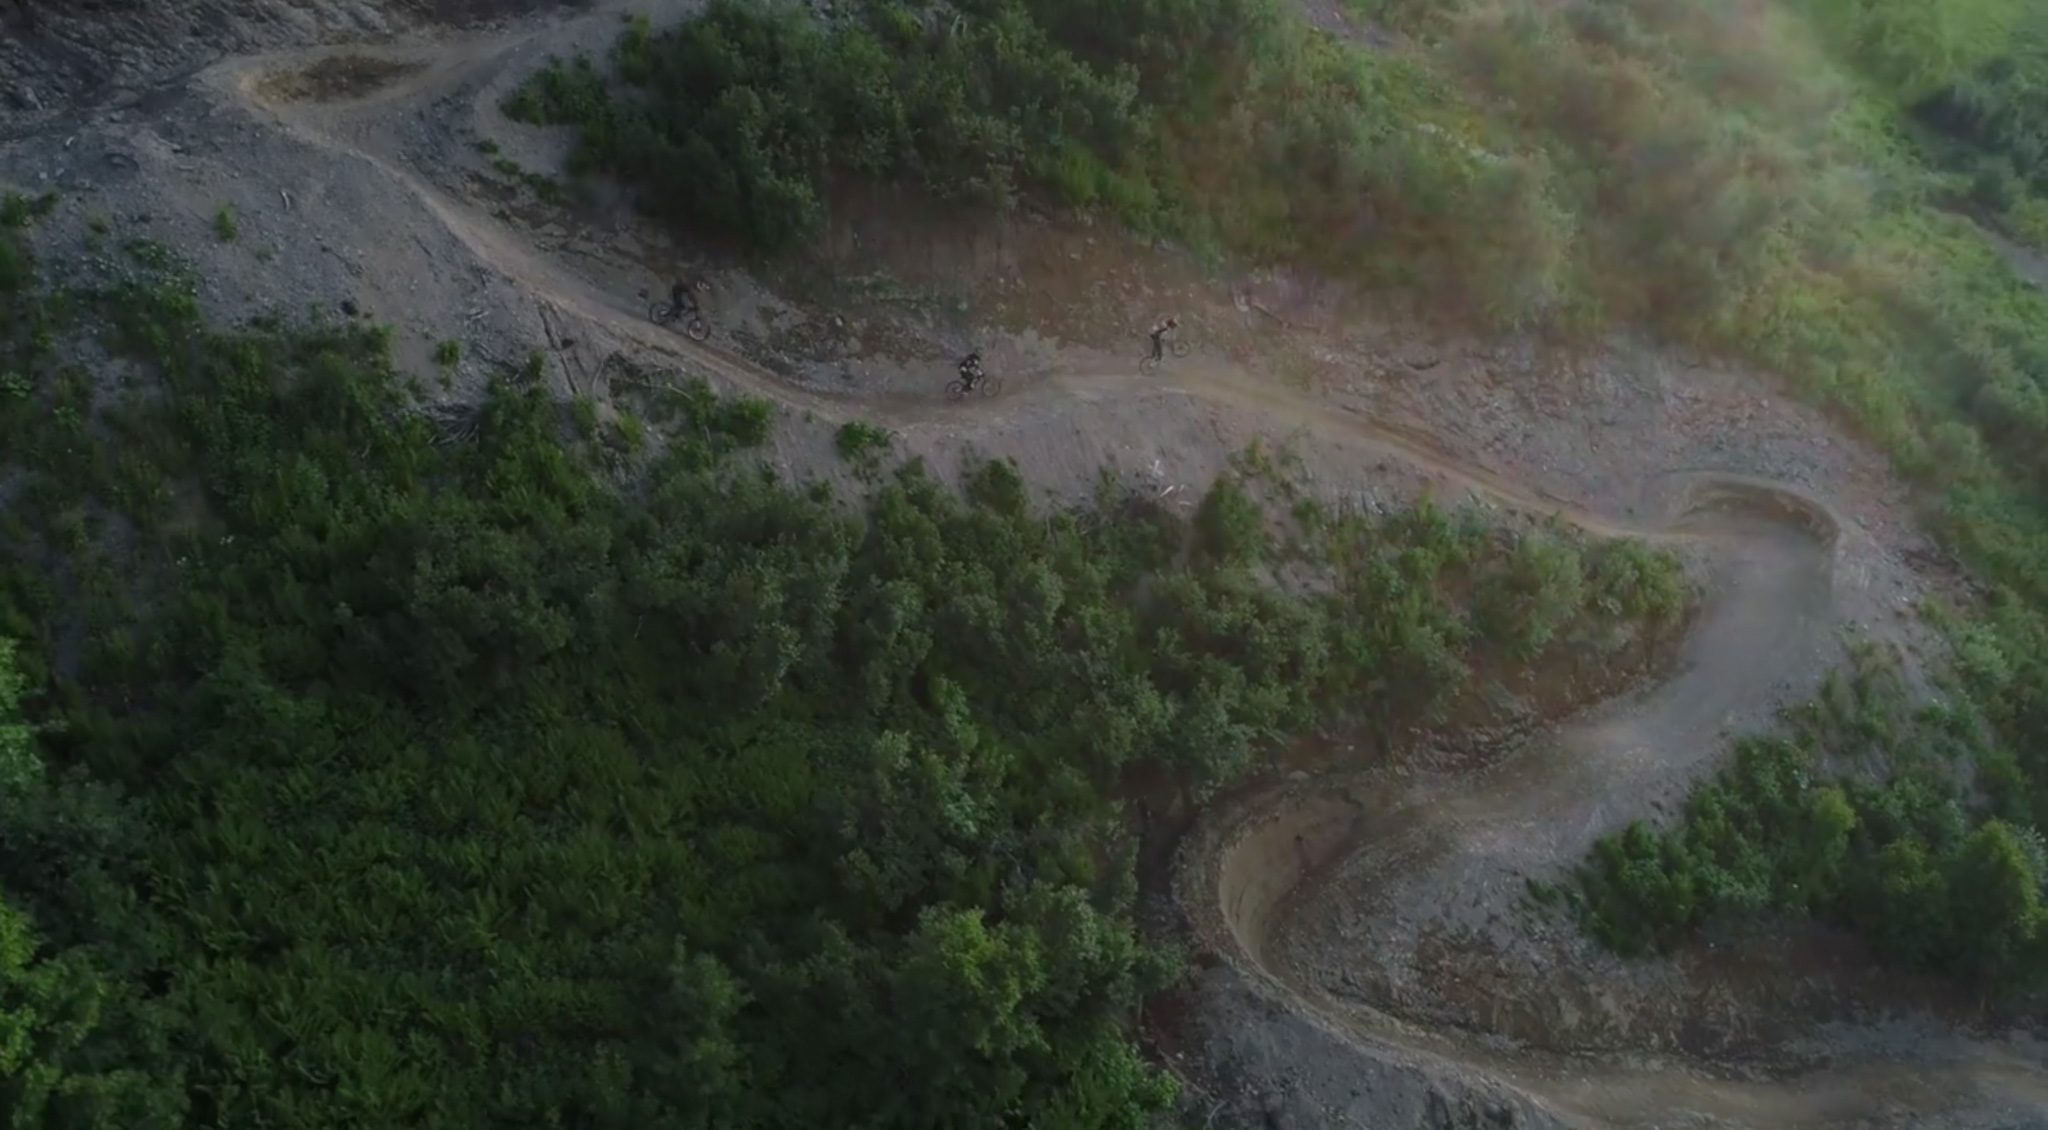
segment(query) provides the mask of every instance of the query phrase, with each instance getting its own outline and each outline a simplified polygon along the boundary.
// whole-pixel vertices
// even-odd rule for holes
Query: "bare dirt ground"
[[[1918,654],[1910,604],[1953,581],[1907,518],[1911,501],[1877,458],[1755,378],[1628,343],[1569,357],[1523,342],[1474,343],[1284,270],[1219,278],[1187,259],[1082,224],[1023,218],[993,226],[884,198],[853,202],[830,238],[796,261],[750,272],[642,226],[607,189],[558,200],[563,138],[504,120],[501,97],[549,53],[604,50],[626,10],[673,16],[687,4],[606,4],[459,33],[412,35],[395,15],[364,44],[306,48],[338,33],[329,25],[250,40],[287,49],[234,56],[188,75],[161,60],[129,69],[164,80],[117,114],[38,112],[1,120],[0,179],[66,194],[40,240],[90,247],[106,229],[145,234],[197,257],[207,306],[228,317],[272,308],[390,323],[400,360],[427,374],[437,342],[461,341],[463,359],[429,395],[455,406],[539,346],[550,382],[611,412],[637,382],[696,376],[783,406],[768,459],[786,475],[860,485],[831,449],[836,425],[858,419],[890,428],[898,451],[950,472],[974,457],[1011,457],[1049,498],[1082,496],[1105,467],[1125,482],[1188,503],[1251,440],[1286,445],[1325,498],[1374,507],[1426,494],[1528,520],[1554,517],[1601,535],[1651,536],[1684,552],[1708,596],[1669,678],[1512,744],[1420,736],[1394,757],[1287,779],[1211,811],[1182,846],[1176,913],[1210,960],[1159,1030],[1167,1059],[1236,1121],[1275,1126],[2048,1125],[2048,1052],[1961,1009],[1936,987],[1880,981],[1832,939],[1737,938],[1667,961],[1620,963],[1523,905],[1524,879],[1557,877],[1599,833],[1667,809],[1740,733],[1805,695],[1855,638]],[[698,347],[646,320],[647,294],[694,270],[711,277],[711,344]],[[1180,313],[1201,347],[1153,378],[1136,373],[1141,328],[1166,309]],[[952,404],[940,393],[953,359],[972,345],[1006,381],[1002,396]]]

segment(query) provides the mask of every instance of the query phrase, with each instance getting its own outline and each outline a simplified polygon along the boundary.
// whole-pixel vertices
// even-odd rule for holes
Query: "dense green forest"
[[[842,433],[875,482],[858,500],[768,475],[748,453],[776,423],[770,408],[657,373],[623,373],[608,404],[552,401],[531,367],[503,373],[481,405],[433,408],[361,325],[208,325],[174,256],[139,240],[45,273],[15,230],[0,230],[0,522],[0,947],[0,1105],[15,1126],[1134,1127],[1166,1107],[1173,1088],[1135,1049],[1132,1012],[1177,966],[1133,930],[1134,828],[1120,813],[1142,775],[1162,812],[1230,780],[1272,742],[1351,714],[1390,727],[1440,712],[1470,679],[1470,664],[1572,651],[1632,662],[1678,623],[1687,599],[1674,560],[1638,547],[1503,530],[1427,507],[1385,517],[1328,510],[1292,490],[1282,461],[1254,452],[1184,520],[1105,483],[1099,499],[1070,510],[1035,505],[1008,464],[983,464],[955,491],[913,465],[888,467],[886,433]],[[1280,574],[1322,578],[1307,596],[1274,587]]]
[[[1926,519],[1983,584],[1987,599],[1958,620],[1954,710],[1983,728],[1929,809],[1954,806],[1965,830],[2026,841],[2048,810],[2048,480],[2048,301],[2001,258],[1984,227],[2048,251],[2047,14],[2019,0],[1824,0],[1707,4],[1691,0],[1596,0],[1546,5],[1358,0],[1346,12],[1378,29],[1379,44],[1314,32],[1280,0],[1150,0],[1132,5],[1045,0],[861,0],[819,20],[795,9],[721,2],[673,27],[629,26],[607,60],[561,59],[534,75],[507,104],[514,117],[575,128],[578,168],[638,183],[666,220],[777,248],[827,222],[836,185],[867,177],[1000,207],[1022,196],[1108,215],[1231,256],[1292,259],[1402,293],[1434,312],[1575,339],[1636,327],[1766,370],[1853,423],[1923,489]],[[1664,841],[1642,828],[1602,848],[1586,898],[1597,931],[1624,946],[1666,940],[1715,911],[1816,912],[1882,939],[1919,904],[1762,895],[1753,877],[1678,910],[1651,910],[1610,881],[1617,868],[1683,886],[1685,829]],[[1825,743],[1812,736],[1751,746],[1694,813],[1703,822],[1798,763],[1821,769]],[[1844,792],[1861,837],[1842,866],[1963,867],[1962,843],[1929,833],[1912,861],[1860,806],[1880,800]],[[1885,945],[1886,952],[1926,965],[1980,968],[1987,962],[1950,944]],[[1829,800],[1802,834],[1833,836],[1843,811]],[[1934,776],[1895,756],[1903,796]]]

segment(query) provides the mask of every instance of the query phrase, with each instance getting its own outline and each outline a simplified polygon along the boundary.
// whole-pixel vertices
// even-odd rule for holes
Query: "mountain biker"
[[[693,287],[682,280],[677,280],[672,283],[671,292],[671,308],[676,316],[698,313]]]
[[[1178,327],[1177,316],[1166,316],[1149,331],[1151,346],[1150,359],[1155,362],[1162,360],[1166,346],[1166,340]]]
[[[973,391],[983,378],[984,374],[981,354],[978,350],[968,353],[958,364],[958,370],[964,391]]]

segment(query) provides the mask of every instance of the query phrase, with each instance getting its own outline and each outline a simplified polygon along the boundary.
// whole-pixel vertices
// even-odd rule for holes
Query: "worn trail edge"
[[[1990,1042],[1938,1062],[1850,1066],[1776,1082],[1728,1081],[1688,1062],[1596,1061],[1506,1047],[1471,1033],[1431,1032],[1351,996],[1338,998],[1292,943],[1308,909],[1365,892],[1367,902],[1398,906],[1404,895],[1463,883],[1501,905],[1521,890],[1514,874],[1553,872],[1579,855],[1594,836],[1641,812],[1610,811],[1608,797],[1637,795],[1623,785],[1690,780],[1724,748],[1723,725],[1738,706],[1776,699],[1823,668],[1836,623],[1832,597],[1838,547],[1850,533],[1821,500],[1780,485],[1726,474],[1672,473],[1645,485],[1639,520],[1618,521],[1445,455],[1424,436],[1386,426],[1216,360],[1192,359],[1157,379],[1127,371],[1054,373],[973,411],[983,414],[1168,392],[1273,419],[1317,436],[1408,462],[1447,488],[1567,522],[1589,533],[1703,545],[1721,565],[1673,678],[1648,692],[1622,697],[1501,758],[1486,771],[1418,783],[1343,776],[1291,782],[1210,812],[1182,846],[1175,889],[1199,941],[1237,969],[1267,998],[1300,1014],[1359,1054],[1428,1071],[1479,1071],[1537,1109],[1569,1122],[1652,1126],[1700,1116],[1742,1125],[1781,1127],[1861,1124],[1902,1107],[1927,1114],[1990,1096],[2048,1110],[2048,1084],[2039,1065]],[[479,259],[535,295],[679,365],[831,422],[864,418],[908,433],[962,430],[962,409],[932,399],[852,399],[801,390],[733,354],[650,326],[627,296],[607,294],[535,249],[511,229],[406,166],[379,127],[535,59],[558,26],[373,50],[377,57],[415,65],[403,78],[349,101],[314,104],[269,101],[259,80],[339,53],[334,49],[232,59],[197,80],[309,143],[368,164],[406,188]],[[583,20],[617,20],[612,5],[601,4]]]

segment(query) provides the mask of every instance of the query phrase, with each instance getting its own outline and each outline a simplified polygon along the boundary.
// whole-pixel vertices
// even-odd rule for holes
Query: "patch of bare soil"
[[[639,223],[615,189],[555,199],[536,188],[561,168],[565,139],[503,120],[502,95],[550,54],[604,50],[619,26],[611,9],[479,35],[235,59],[154,96],[156,109],[0,144],[0,169],[23,186],[74,189],[38,239],[84,245],[111,217],[198,257],[204,303],[224,315],[271,307],[391,323],[400,360],[425,373],[436,342],[460,340],[461,359],[433,395],[453,418],[493,373],[518,368],[537,344],[546,381],[616,414],[659,387],[695,377],[783,405],[767,459],[782,474],[861,486],[831,451],[834,427],[855,418],[890,428],[897,452],[948,473],[976,457],[1010,457],[1050,497],[1083,496],[1106,466],[1131,488],[1184,506],[1252,439],[1294,451],[1314,493],[1371,510],[1421,495],[1671,544],[1694,562],[1707,595],[1669,677],[1518,743],[1420,743],[1370,766],[1291,779],[1211,812],[1184,846],[1175,907],[1210,959],[1160,1030],[1168,1060],[1242,1120],[1273,1126],[1834,1125],[2015,1125],[2040,1108],[2044,1056],[2020,1037],[1969,1031],[1932,999],[1856,984],[1851,1007],[1821,1008],[1840,985],[1803,963],[1772,981],[1765,950],[1626,965],[1589,950],[1567,927],[1522,911],[1526,877],[1553,877],[1597,834],[1658,810],[1716,761],[1729,732],[1761,725],[1836,661],[1844,633],[1920,647],[1899,610],[1929,588],[1908,561],[1931,559],[1884,464],[1754,378],[1624,343],[1578,356],[1437,332],[1320,281],[1271,270],[1218,279],[1200,264],[1087,225],[1026,218],[997,225],[873,198],[799,263],[757,274]],[[708,345],[649,322],[646,296],[698,272],[710,277]],[[1177,312],[1199,348],[1150,377],[1136,373],[1144,325]],[[1003,396],[952,404],[942,393],[953,359],[971,347],[1007,379]],[[224,244],[207,227],[220,206],[233,207],[242,235]],[[690,5],[656,0],[636,7],[662,20]],[[1549,692],[1516,687],[1540,709]]]
[[[289,103],[310,101],[329,102],[362,97],[422,68],[419,62],[393,60],[353,53],[328,56],[300,69],[276,72],[258,80],[255,93],[266,102]]]
[[[320,44],[390,40],[429,28],[473,28],[507,20],[531,19],[563,6],[588,7],[583,0],[401,0],[0,0],[0,138],[39,129],[69,129],[90,115],[125,106],[142,107],[153,88],[187,78],[201,68],[243,53]]]

